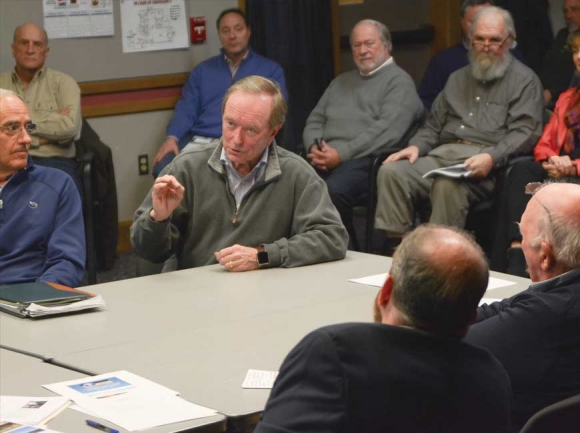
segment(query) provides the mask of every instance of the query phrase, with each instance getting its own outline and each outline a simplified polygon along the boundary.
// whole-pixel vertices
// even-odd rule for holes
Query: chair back
[[[580,394],[579,394],[553,404],[539,411],[530,418],[519,433],[576,433],[580,431]]]

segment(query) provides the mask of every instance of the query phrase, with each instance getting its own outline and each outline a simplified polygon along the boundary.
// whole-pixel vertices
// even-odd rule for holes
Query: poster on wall
[[[123,52],[126,53],[187,48],[188,44],[187,21],[184,0],[121,0],[121,23]]]
[[[50,39],[89,37],[110,36],[114,35],[113,0],[43,0],[43,5],[44,27]]]

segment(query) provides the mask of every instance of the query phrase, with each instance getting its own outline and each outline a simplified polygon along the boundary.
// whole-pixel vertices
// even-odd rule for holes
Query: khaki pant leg
[[[399,161],[383,165],[380,169],[377,176],[377,207],[375,217],[375,229],[385,230],[388,235],[398,235],[406,233],[412,230],[414,223],[415,208],[417,203],[428,200],[432,180],[422,178],[423,174],[430,170],[444,166],[437,158],[426,156],[418,159],[413,165],[406,160]]]
[[[431,191],[430,198],[432,209],[431,216],[429,222],[431,223],[455,226],[461,228],[465,227],[466,218],[469,210],[472,206],[490,197],[493,191],[495,183],[495,179],[493,176],[479,180],[458,180],[441,176],[434,179]]]

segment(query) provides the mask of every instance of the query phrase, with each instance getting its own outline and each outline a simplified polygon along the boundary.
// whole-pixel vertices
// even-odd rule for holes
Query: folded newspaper
[[[454,178],[463,178],[471,176],[471,171],[467,169],[467,164],[457,164],[452,166],[441,168],[435,169],[428,172],[423,175],[423,178],[429,178],[439,176],[444,176]]]

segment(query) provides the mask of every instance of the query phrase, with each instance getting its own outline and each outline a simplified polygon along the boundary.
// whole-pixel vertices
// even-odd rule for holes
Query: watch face
[[[269,259],[268,254],[266,251],[259,251],[257,255],[258,264],[261,265],[265,265],[269,263]]]

